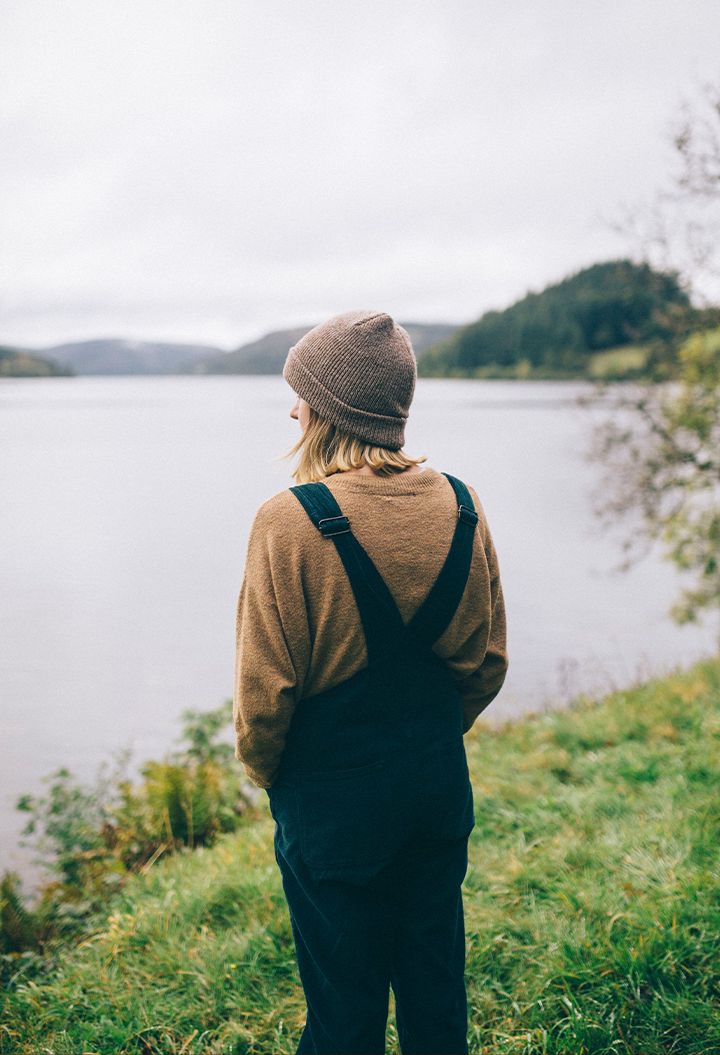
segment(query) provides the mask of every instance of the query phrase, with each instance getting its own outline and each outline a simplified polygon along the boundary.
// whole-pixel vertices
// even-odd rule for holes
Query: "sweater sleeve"
[[[497,554],[491,534],[485,523],[484,550],[489,580],[489,608],[488,613],[489,627],[486,650],[481,663],[470,675],[460,682],[464,713],[464,733],[469,730],[477,718],[497,696],[505,680],[508,667],[506,616],[504,599]]]
[[[309,644],[300,576],[275,529],[277,525],[266,505],[258,510],[249,535],[244,575],[238,598],[236,620],[236,646],[233,709],[235,736],[235,757],[244,764],[248,776],[259,787],[270,788],[276,775],[296,701],[300,697],[309,654]],[[276,590],[276,584],[282,584],[282,590]]]
[[[463,731],[467,732],[478,717],[498,695],[506,677],[508,662],[505,606],[497,553],[482,505],[474,489],[468,486],[479,517],[478,527],[481,541],[475,549],[471,574],[466,590],[460,624],[469,628],[450,655],[444,656],[456,679],[462,700],[464,715]]]

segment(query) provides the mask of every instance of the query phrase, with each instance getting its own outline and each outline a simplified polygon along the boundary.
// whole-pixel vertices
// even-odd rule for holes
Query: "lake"
[[[121,746],[131,746],[136,764],[173,748],[182,709],[212,709],[233,693],[235,611],[250,524],[258,504],[294,482],[289,473],[295,461],[281,458],[298,437],[299,424],[288,415],[296,397],[282,377],[210,377],[26,378],[0,381],[0,698],[2,702],[3,771],[0,805],[0,869],[12,867],[31,878],[28,851],[16,847],[23,816],[13,808],[18,794],[43,790],[42,776],[64,765],[82,779],[92,779],[100,762]],[[654,551],[628,573],[613,572],[621,557],[618,540],[600,533],[590,507],[599,469],[584,458],[592,424],[604,411],[577,405],[586,383],[420,379],[406,430],[406,451],[429,456],[427,464],[465,479],[476,487],[496,544],[507,607],[510,668],[504,688],[484,716],[491,721],[566,701],[580,691],[601,692],[716,652],[716,627],[674,626],[666,612],[678,592],[679,574]]]

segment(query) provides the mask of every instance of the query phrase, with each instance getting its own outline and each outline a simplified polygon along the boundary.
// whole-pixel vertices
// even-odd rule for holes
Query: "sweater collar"
[[[323,482],[334,492],[349,492],[393,495],[414,494],[427,491],[437,485],[439,479],[445,480],[441,473],[431,467],[426,467],[419,472],[399,474],[385,477],[348,473],[336,473],[324,478]]]

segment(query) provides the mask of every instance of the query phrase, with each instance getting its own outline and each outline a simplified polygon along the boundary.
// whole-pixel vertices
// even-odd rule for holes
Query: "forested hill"
[[[683,320],[689,320],[694,312],[675,275],[656,271],[646,265],[622,259],[592,265],[537,293],[530,293],[503,311],[488,311],[477,321],[460,329],[428,351],[419,362],[420,376],[509,377],[573,377],[615,373],[641,374],[646,364],[646,343],[669,336]],[[602,363],[611,365],[607,370],[594,369]]]

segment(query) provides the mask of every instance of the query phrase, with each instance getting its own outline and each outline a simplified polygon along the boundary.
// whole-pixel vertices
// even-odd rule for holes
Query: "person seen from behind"
[[[252,522],[237,609],[234,701],[235,753],[251,780],[266,791],[274,823],[274,850],[288,907],[298,971],[308,1011],[296,1052],[323,1055],[383,1055],[391,988],[402,1055],[464,1055],[469,1051],[462,885],[468,867],[468,841],[476,819],[463,736],[501,690],[508,667],[505,608],[497,556],[483,507],[471,484],[403,452],[404,431],[416,385],[417,365],[408,332],[383,311],[348,311],[312,328],[288,353],[282,374],[296,398],[290,412],[302,432],[286,457],[299,454],[293,485],[262,502]]]

